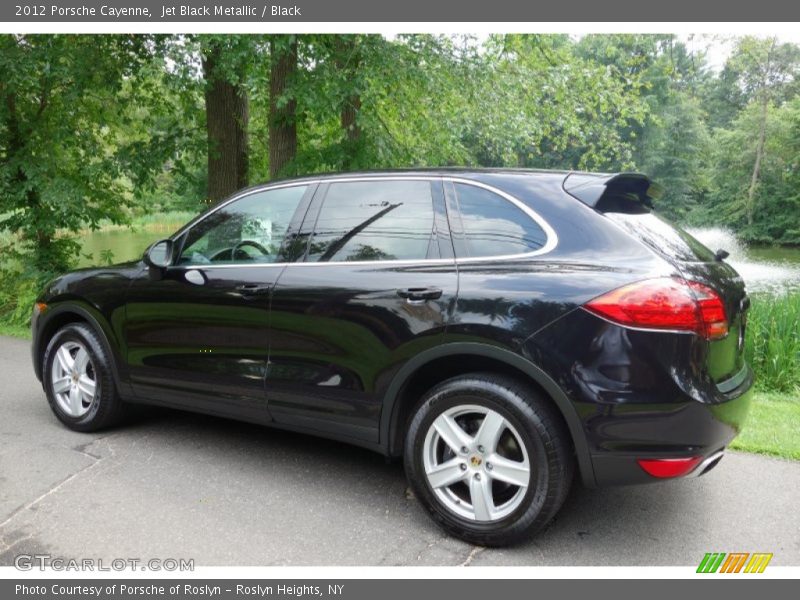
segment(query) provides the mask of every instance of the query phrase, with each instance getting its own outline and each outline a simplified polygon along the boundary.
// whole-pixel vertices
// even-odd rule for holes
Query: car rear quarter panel
[[[582,425],[598,484],[603,485],[654,481],[637,468],[634,458],[654,457],[705,456],[726,446],[740,431],[748,410],[751,395],[752,375],[750,371],[736,389],[722,393],[706,367],[710,344],[696,335],[634,330],[612,324],[579,308],[538,333],[525,343],[522,354],[553,377],[569,399]]]

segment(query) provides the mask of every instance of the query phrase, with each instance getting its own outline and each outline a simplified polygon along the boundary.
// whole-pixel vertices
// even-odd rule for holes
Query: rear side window
[[[685,262],[710,262],[714,260],[714,253],[688,233],[676,225],[648,210],[639,205],[629,210],[624,210],[624,203],[614,210],[605,209],[604,214],[624,229],[630,234],[669,259]]]
[[[465,236],[467,250],[469,257],[488,257],[528,253],[543,248],[548,238],[543,229],[524,211],[508,200],[489,190],[472,185],[456,183],[455,187]]]
[[[409,181],[371,181],[332,183],[327,192],[315,226],[307,260],[311,262],[350,261],[414,260],[427,258],[433,237],[434,223],[433,197],[430,180]]]

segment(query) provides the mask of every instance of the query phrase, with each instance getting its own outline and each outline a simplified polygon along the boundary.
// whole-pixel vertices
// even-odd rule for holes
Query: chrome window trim
[[[222,203],[209,212],[202,215],[203,219],[231,203],[252,194],[288,187],[341,183],[387,181],[444,181],[474,186],[491,192],[500,196],[521,210],[543,230],[547,239],[541,248],[525,253],[444,259],[402,259],[366,261],[287,262],[226,264],[200,264],[172,265],[201,269],[237,268],[302,266],[306,267],[332,265],[371,266],[406,264],[411,265],[445,265],[478,263],[490,261],[504,261],[521,260],[549,253],[558,245],[558,237],[555,231],[543,217],[519,199],[491,185],[469,179],[449,176],[423,175],[377,175],[368,177],[351,177],[318,179],[261,186],[255,189],[248,190]],[[173,238],[178,238],[200,221],[202,217],[198,217],[174,234]]]
[[[457,263],[482,262],[488,260],[514,260],[528,258],[548,253],[558,245],[558,237],[556,233],[546,220],[522,201],[511,195],[490,185],[467,179],[448,177],[444,179],[453,183],[470,185],[484,189],[502,197],[524,212],[530,218],[544,231],[546,238],[544,245],[540,248],[531,252],[508,255],[495,255],[475,257],[456,258]]]

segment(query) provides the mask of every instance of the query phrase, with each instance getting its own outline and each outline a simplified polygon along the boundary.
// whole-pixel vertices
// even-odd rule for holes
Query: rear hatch
[[[709,351],[707,365],[710,375],[722,392],[734,390],[747,377],[744,362],[744,336],[749,302],[743,281],[736,271],[720,257],[689,234],[653,211],[653,204],[664,191],[642,174],[597,175],[572,173],[565,178],[563,185],[566,192],[599,212],[663,257],[679,271],[684,279],[701,283],[710,287],[720,295],[725,306],[729,329],[728,335],[721,339],[709,342]]]

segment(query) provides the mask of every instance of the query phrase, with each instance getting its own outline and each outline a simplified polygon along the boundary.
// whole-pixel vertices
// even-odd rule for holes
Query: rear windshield
[[[714,253],[688,233],[668,220],[646,209],[639,212],[605,212],[606,216],[621,226],[630,234],[669,259],[685,262],[710,262],[714,260]]]

